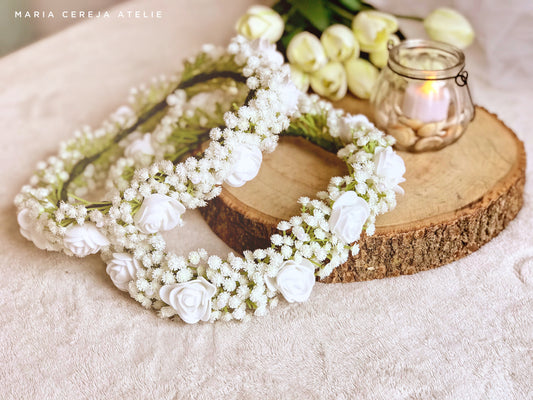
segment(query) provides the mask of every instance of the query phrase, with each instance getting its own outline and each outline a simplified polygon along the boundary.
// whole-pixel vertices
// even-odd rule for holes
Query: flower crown
[[[276,306],[280,292],[288,302],[302,302],[308,300],[317,276],[322,278],[359,251],[357,242],[363,229],[372,236],[376,216],[395,208],[395,192],[403,192],[399,186],[405,169],[402,159],[392,151],[393,140],[377,129],[362,115],[349,115],[316,97],[303,94],[291,83],[289,68],[272,45],[262,40],[250,42],[238,35],[225,50],[206,45],[196,58],[187,61],[179,77],[159,77],[149,86],[132,90],[129,105],[121,107],[96,131],[86,127],[75,133],[75,138],[61,145],[58,155],[38,164],[36,173],[15,199],[21,234],[40,248],[82,257],[100,252],[108,274],[117,288],[126,291],[145,307],[155,309],[162,318],[178,317],[188,323],[249,318],[250,314],[264,315],[269,307]],[[346,163],[348,175],[332,178],[327,190],[317,194],[317,199],[300,198],[301,214],[278,224],[279,233],[271,237],[271,247],[244,252],[244,258],[231,253],[224,259],[200,249],[184,256],[168,251],[162,233],[182,224],[181,216],[186,210],[204,206],[221,192],[221,185],[240,186],[257,176],[262,160],[262,152],[274,151],[280,134],[301,136],[337,154]],[[105,187],[109,201],[91,201],[81,197]],[[208,139],[210,144],[203,150],[202,144]]]

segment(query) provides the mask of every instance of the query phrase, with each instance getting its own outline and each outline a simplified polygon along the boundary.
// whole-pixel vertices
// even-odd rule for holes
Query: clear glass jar
[[[438,150],[458,140],[476,113],[467,84],[468,73],[464,70],[465,58],[462,50],[444,43],[418,39],[416,40],[407,40],[389,49],[388,65],[382,70],[370,99],[373,109],[375,123],[380,128],[396,138],[396,149],[415,152]]]

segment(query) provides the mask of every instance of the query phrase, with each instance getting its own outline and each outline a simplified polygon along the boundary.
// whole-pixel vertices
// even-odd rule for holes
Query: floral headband
[[[289,302],[304,302],[310,296],[316,277],[325,277],[359,250],[357,242],[362,231],[372,236],[376,216],[394,208],[405,168],[402,159],[391,150],[394,139],[383,134],[362,115],[349,115],[317,97],[300,93],[291,82],[289,68],[283,64],[283,57],[266,41],[248,41],[239,35],[223,50],[207,45],[197,57],[187,61],[179,77],[160,77],[147,86],[133,90],[129,105],[121,107],[97,130],[85,128],[75,133],[75,138],[61,145],[58,155],[38,164],[36,173],[15,199],[21,234],[40,248],[82,257],[99,252],[107,266],[106,271],[117,288],[126,291],[146,308],[154,308],[164,319],[177,317],[188,323],[249,318],[251,314],[264,315],[269,307],[276,305],[280,294]],[[162,233],[182,225],[181,216],[186,210],[204,206],[221,192],[221,185],[241,186],[258,175],[263,153],[273,151],[281,134],[299,135],[336,153],[347,165],[348,175],[332,178],[325,191],[318,193],[316,199],[300,198],[301,213],[278,225],[279,233],[271,236],[271,247],[244,252],[244,258],[231,253],[224,259],[200,249],[183,256],[168,250]],[[108,201],[92,201],[82,197],[99,189],[106,189]],[[209,145],[203,150],[202,143],[209,139]]]

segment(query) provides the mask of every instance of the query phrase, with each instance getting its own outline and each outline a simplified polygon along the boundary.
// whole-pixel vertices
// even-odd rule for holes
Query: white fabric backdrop
[[[527,179],[524,208],[504,232],[471,256],[446,266],[412,276],[349,284],[317,284],[309,302],[298,306],[282,302],[270,315],[245,323],[187,325],[158,319],[112,285],[98,256],[80,260],[38,250],[19,235],[12,200],[31,174],[36,163],[56,151],[58,144],[83,123],[95,126],[127,97],[127,89],[158,73],[175,71],[181,60],[207,42],[224,44],[232,35],[232,24],[251,2],[247,0],[229,1],[141,0],[121,5],[126,9],[164,9],[164,20],[92,20],[0,60],[0,163],[0,242],[2,246],[0,269],[0,379],[3,398],[106,398],[203,399],[222,398],[353,399],[532,399],[533,351],[532,313],[533,309],[533,183]],[[477,46],[466,53],[476,102],[499,115],[525,142],[528,154],[533,154],[531,90],[533,86],[531,48],[530,1],[515,2],[510,6],[487,1],[470,5],[456,2],[471,19],[478,33]],[[229,250],[208,228],[197,212],[186,214],[187,230],[176,233],[176,246],[183,249],[203,246],[221,255]],[[407,15],[410,1],[390,3]],[[501,77],[499,71],[515,68],[515,72]],[[415,6],[430,9],[437,1]],[[528,162],[528,178],[533,169]]]

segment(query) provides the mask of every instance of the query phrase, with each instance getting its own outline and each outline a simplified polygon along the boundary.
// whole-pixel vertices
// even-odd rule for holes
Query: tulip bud
[[[284,29],[284,22],[280,15],[272,9],[268,7],[259,5],[256,5],[249,8],[247,12],[238,20],[235,27],[238,33],[251,40],[263,37],[273,43],[277,42],[282,36]]]
[[[448,8],[439,8],[434,11],[425,18],[424,22],[424,26],[431,39],[447,43],[455,46],[461,49],[468,47],[472,42],[474,38],[474,32],[472,27],[466,18],[455,10]]]
[[[346,60],[352,56],[359,57],[359,46],[355,39],[353,32],[345,26],[340,24],[335,24],[327,28],[322,34],[320,39],[326,53],[331,61],[337,61],[341,62]]]
[[[390,35],[385,47],[369,54],[369,59],[372,64],[379,68],[383,68],[387,64],[389,53],[388,47],[389,41],[392,41],[392,45],[395,46],[399,44],[401,39],[396,35]]]
[[[341,63],[337,62],[330,62],[310,76],[310,80],[311,88],[318,94],[332,100],[338,100],[344,97],[347,91],[347,82],[345,69]]]
[[[304,72],[299,68],[293,65],[290,65],[290,69],[291,79],[294,84],[300,91],[304,92],[304,93],[308,91],[309,87],[310,81],[309,75]]]
[[[295,35],[290,42],[287,48],[287,57],[290,63],[295,65],[305,72],[314,72],[326,64],[327,58],[321,43],[319,39],[314,35],[308,32],[302,32]]]
[[[377,80],[379,73],[378,69],[368,61],[360,58],[350,58],[345,64],[348,88],[356,96],[362,99],[368,99]]]
[[[398,29],[398,23],[396,18],[392,15],[385,13],[371,10],[359,12],[354,18],[352,22],[352,29],[362,51],[372,53],[370,52],[376,51],[385,46],[390,34],[395,33]]]

